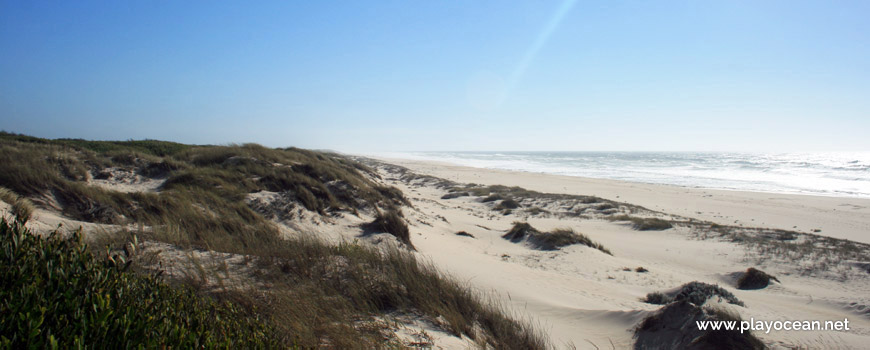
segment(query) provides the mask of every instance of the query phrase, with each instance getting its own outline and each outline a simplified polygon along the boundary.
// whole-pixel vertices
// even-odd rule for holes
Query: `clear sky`
[[[648,150],[793,151],[870,150],[870,1],[498,1],[492,0],[422,1],[46,1],[0,0],[0,129],[37,136],[97,139],[161,139],[192,143],[255,142],[270,146],[291,146],[348,151],[497,150]]]

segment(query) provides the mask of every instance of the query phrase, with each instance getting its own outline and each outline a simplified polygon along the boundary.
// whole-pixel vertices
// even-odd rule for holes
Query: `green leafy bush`
[[[55,232],[46,238],[32,234],[18,222],[9,223],[4,218],[0,222],[0,335],[0,348],[79,348],[83,346],[99,348],[163,347],[178,348],[237,348],[282,347],[269,326],[231,303],[220,303],[211,298],[199,296],[188,289],[174,288],[159,281],[157,276],[136,274],[125,271],[130,264],[123,256],[116,256],[105,260],[95,258],[83,244],[78,233],[66,238]]]

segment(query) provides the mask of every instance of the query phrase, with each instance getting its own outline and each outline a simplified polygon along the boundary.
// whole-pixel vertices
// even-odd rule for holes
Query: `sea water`
[[[641,152],[411,152],[388,155],[397,158],[438,161],[474,167],[608,179],[701,188],[851,197],[870,197],[870,152],[785,153]]]

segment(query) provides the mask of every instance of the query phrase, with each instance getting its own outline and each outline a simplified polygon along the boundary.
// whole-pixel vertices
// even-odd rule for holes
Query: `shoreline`
[[[484,185],[518,186],[531,190],[550,193],[592,195],[615,201],[626,202],[669,214],[713,222],[718,224],[781,229],[821,235],[870,244],[870,199],[813,195],[683,187],[675,185],[645,183],[562,175],[470,167],[441,161],[416,160],[374,156],[369,157],[405,167],[413,171],[463,183],[476,183]]]

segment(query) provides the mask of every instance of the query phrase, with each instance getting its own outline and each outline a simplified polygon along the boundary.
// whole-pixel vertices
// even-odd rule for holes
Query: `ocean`
[[[646,183],[675,185],[687,187],[765,192],[870,198],[870,152],[784,153],[642,152],[409,152],[384,155],[397,158],[439,161],[475,167],[618,180]]]

